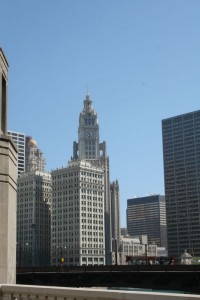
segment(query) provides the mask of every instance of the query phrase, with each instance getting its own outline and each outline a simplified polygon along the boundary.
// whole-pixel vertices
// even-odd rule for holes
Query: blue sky
[[[107,142],[107,152],[110,158],[111,180],[118,179],[120,185],[121,203],[121,225],[126,227],[126,213],[127,199],[136,196],[142,196],[155,193],[164,194],[164,186],[161,120],[176,115],[200,109],[200,0],[194,0],[59,0],[2,0],[0,12],[0,45],[3,49],[9,62],[9,115],[8,126],[9,130],[22,132],[36,139],[47,160],[47,170],[58,168],[66,165],[72,154],[73,143],[78,137],[78,121],[88,86],[93,105],[98,114],[100,130],[100,139]]]

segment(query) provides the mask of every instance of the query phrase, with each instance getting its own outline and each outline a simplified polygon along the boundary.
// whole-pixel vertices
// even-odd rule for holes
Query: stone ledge
[[[17,189],[17,182],[13,180],[10,176],[6,174],[1,174],[0,172],[0,182],[7,183],[12,186],[16,191]]]
[[[121,290],[116,291],[103,289],[72,288],[43,286],[13,285],[1,285],[0,288],[1,295],[1,299],[9,299],[13,300],[15,299],[19,300],[24,299],[43,299],[50,300],[59,298],[61,300],[67,299],[88,300],[122,300],[120,299],[129,300],[190,300],[199,299],[199,295],[195,295],[174,293],[149,292],[135,291],[125,291]]]
[[[9,142],[15,150],[18,154],[18,150],[17,147],[10,137],[6,135],[0,134],[0,141],[7,142]]]

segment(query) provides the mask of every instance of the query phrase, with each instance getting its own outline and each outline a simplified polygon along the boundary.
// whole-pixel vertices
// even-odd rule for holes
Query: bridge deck
[[[158,290],[171,290],[189,292],[200,294],[200,266],[196,265],[185,266],[181,265],[157,265],[155,266],[112,266],[78,267],[66,267],[54,269],[50,268],[48,269],[22,269],[17,271],[17,283],[20,284],[41,285],[45,285],[71,287],[107,287],[111,288],[113,287],[118,288],[122,287]]]

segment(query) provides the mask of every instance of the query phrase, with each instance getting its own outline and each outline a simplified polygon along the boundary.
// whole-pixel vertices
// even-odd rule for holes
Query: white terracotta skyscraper
[[[98,116],[93,107],[91,98],[87,94],[84,102],[84,106],[79,118],[78,139],[78,143],[74,142],[74,159],[83,159],[88,160],[94,165],[100,166],[104,172],[104,210],[105,232],[105,237],[106,259],[106,265],[111,263],[112,240],[111,227],[111,212],[110,189],[110,181],[109,162],[109,158],[106,154],[106,141],[100,143],[99,132]]]
[[[73,142],[73,157],[66,168],[59,169],[52,171],[52,250],[53,256],[52,263],[56,265],[62,257],[65,264],[70,265],[112,264],[111,210],[110,185],[109,166],[109,159],[106,153],[106,142],[100,143],[98,117],[93,107],[91,97],[87,94],[79,117],[78,138],[78,142]]]

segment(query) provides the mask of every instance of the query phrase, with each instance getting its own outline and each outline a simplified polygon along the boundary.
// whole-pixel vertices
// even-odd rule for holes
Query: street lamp
[[[60,249],[60,255],[58,252],[58,256],[60,256],[59,262],[60,260],[60,266],[62,267],[65,260],[63,256],[63,248],[66,249],[66,246],[57,246],[57,249]]]
[[[33,224],[31,225],[33,238],[33,242],[32,246],[33,244],[32,248],[33,246],[32,251],[32,267],[35,267],[37,265],[36,258],[36,224]]]
[[[18,267],[21,268],[22,264],[21,266],[22,260],[22,246],[21,242],[19,243],[17,243],[17,253],[18,263]]]
[[[118,252],[117,254],[117,239],[116,238],[112,238],[112,239],[114,242],[115,247],[114,245],[115,255],[115,265],[118,265],[117,256]]]
[[[148,246],[149,245],[145,244],[145,255],[146,265],[148,265]]]
[[[21,268],[22,266],[22,264],[26,266],[28,264],[27,261],[27,251],[26,247],[30,246],[29,245],[29,243],[28,242],[24,243],[21,242],[17,243],[17,247],[18,261],[18,267]],[[22,262],[22,260],[23,258],[24,261]]]

